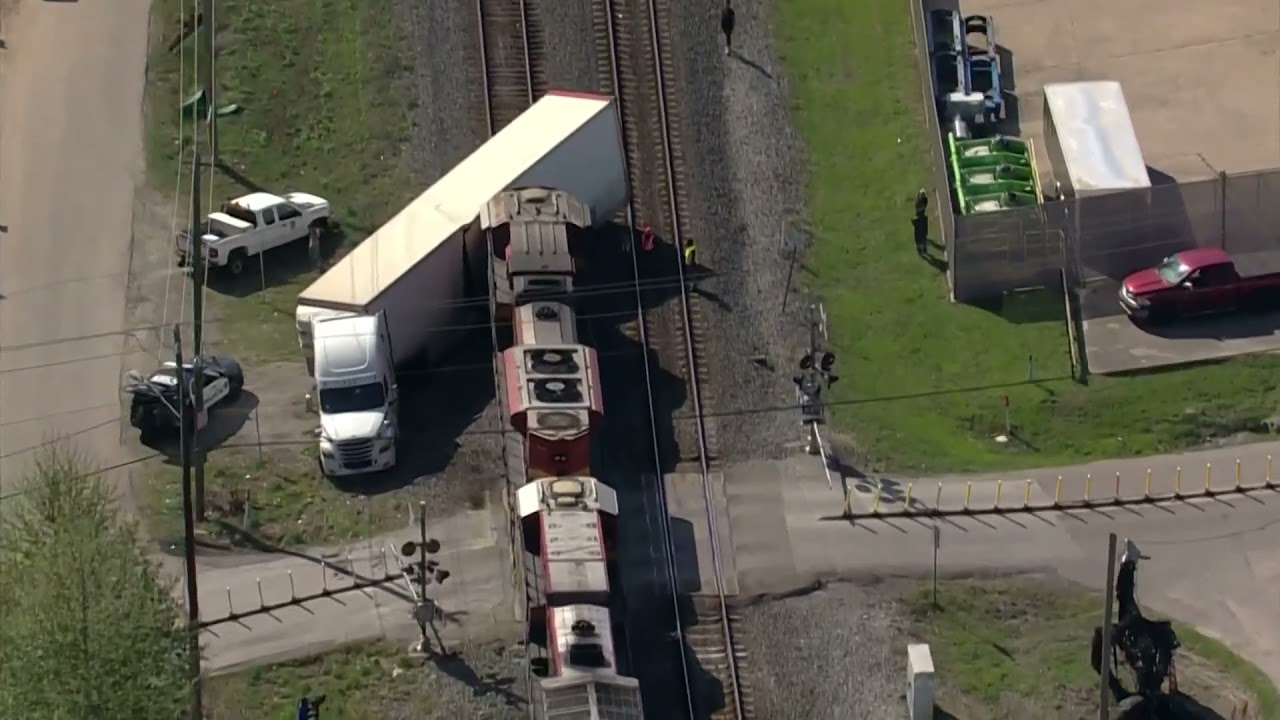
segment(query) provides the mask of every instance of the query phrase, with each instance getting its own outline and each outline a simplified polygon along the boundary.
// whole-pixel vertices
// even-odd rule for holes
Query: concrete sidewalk
[[[334,591],[398,572],[396,554],[404,541],[418,539],[418,532],[407,530],[345,546],[315,549],[287,555],[264,555],[257,562],[228,566],[226,557],[197,564],[201,620],[218,623],[202,632],[206,672],[226,672],[247,666],[290,659],[323,651],[339,643],[380,638],[408,644],[418,638],[419,630],[412,617],[413,601],[403,580],[343,593],[238,620],[217,622],[233,613],[244,613],[327,590]],[[443,544],[440,552],[431,557],[452,574],[443,585],[431,586],[427,595],[437,603],[444,616],[438,626],[445,641],[494,639],[516,627],[524,598],[517,602],[513,568],[506,530],[494,527],[495,514],[483,509],[433,521],[429,533]],[[175,597],[185,602],[185,589],[180,582],[175,588]]]
[[[1271,492],[1158,506],[950,518],[904,518],[849,521],[838,518],[842,501],[839,487],[829,488],[819,460],[803,457],[777,463],[753,463],[726,470],[724,487],[731,516],[728,534],[720,542],[733,546],[739,584],[744,594],[779,592],[822,578],[925,577],[933,570],[933,526],[939,526],[939,571],[945,577],[1047,570],[1099,589],[1104,587],[1107,533],[1133,538],[1152,559],[1140,565],[1138,587],[1141,602],[1216,637],[1256,664],[1280,686],[1280,640],[1272,630],[1280,608],[1280,496]],[[1033,491],[1043,499],[1045,482],[1036,482]],[[1197,462],[1221,455],[1187,454]],[[984,493],[993,481],[983,481]],[[1041,475],[1056,478],[1056,471]]]

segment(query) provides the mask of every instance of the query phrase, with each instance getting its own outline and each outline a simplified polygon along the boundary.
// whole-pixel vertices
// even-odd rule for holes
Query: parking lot
[[[960,10],[964,15],[981,14],[993,17],[1007,98],[1008,130],[1044,146],[1043,85],[1054,82],[1113,80],[1121,83],[1153,184],[1192,182],[1222,173],[1239,173],[1280,167],[1280,5],[1272,0],[1227,0],[1217,3],[1164,3],[1153,0],[1077,0],[1066,4],[1044,0],[960,0]],[[1188,321],[1151,333],[1132,324],[1117,303],[1118,277],[1092,281],[1079,293],[1080,323],[1091,372],[1104,374],[1199,362],[1242,354],[1280,350],[1280,316],[1238,316]],[[1036,153],[1043,186],[1053,188],[1053,171],[1046,152]],[[1152,264],[1163,253],[1153,247]],[[1193,196],[1203,203],[1203,191]]]
[[[1201,179],[1219,171],[1239,172],[1280,166],[1280,4],[1273,0],[1222,0],[1212,3],[1170,3],[1157,0],[960,0],[961,13],[992,15],[1002,53],[1004,84],[1018,99],[1013,108],[1021,135],[1043,145],[1043,84],[1079,80],[1113,80],[1121,82],[1148,167],[1178,181]],[[1045,187],[1053,187],[1045,153],[1038,154]]]
[[[1089,283],[1081,292],[1080,304],[1085,347],[1089,370],[1095,374],[1112,374],[1209,361],[1239,355],[1266,352],[1280,352],[1280,312],[1265,314],[1246,314],[1188,319],[1149,330],[1136,325],[1120,311],[1117,296],[1119,284],[1109,281]]]

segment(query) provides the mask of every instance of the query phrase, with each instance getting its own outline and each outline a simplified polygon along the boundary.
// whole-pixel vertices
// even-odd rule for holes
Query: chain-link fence
[[[1170,254],[1193,247],[1219,247],[1238,254],[1280,249],[1280,204],[1272,199],[1280,196],[1280,169],[1234,175],[1221,174],[1209,179],[1050,202],[1038,207],[954,217],[954,236],[949,248],[953,292],[956,301],[969,302],[995,297],[1011,289],[1052,285],[1059,270],[1065,270],[1074,285],[1115,283],[1134,270],[1153,265]]]

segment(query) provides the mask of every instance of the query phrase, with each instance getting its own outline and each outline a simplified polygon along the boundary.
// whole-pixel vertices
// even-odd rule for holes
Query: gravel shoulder
[[[856,717],[871,720],[906,720],[904,699],[907,613],[901,598],[915,586],[911,581],[896,580],[870,584],[833,583],[807,593],[782,599],[762,598],[742,609],[743,643],[753,661],[748,676],[759,719],[809,718],[813,720],[845,720]]]
[[[729,459],[775,459],[784,455],[784,444],[802,439],[791,380],[792,370],[808,343],[808,301],[799,290],[805,280],[802,257],[793,266],[782,242],[784,222],[793,225],[805,214],[803,147],[787,116],[787,88],[773,47],[769,4],[736,6],[735,54],[724,55],[718,5],[711,3],[674,3],[668,46],[676,56],[675,90],[684,109],[688,232],[698,244],[699,260],[716,276],[698,284],[708,317],[707,350],[715,396],[706,411],[713,414],[722,457]],[[771,370],[752,361],[756,356],[766,357]],[[766,407],[770,412],[741,413]]]

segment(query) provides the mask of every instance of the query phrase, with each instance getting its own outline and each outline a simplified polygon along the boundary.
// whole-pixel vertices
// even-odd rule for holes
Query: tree
[[[22,494],[0,506],[0,718],[172,720],[181,715],[188,689],[185,633],[176,603],[141,546],[135,527],[119,519],[109,489],[92,473],[83,458],[62,448],[40,454],[24,481]]]

